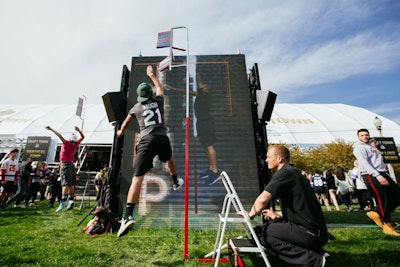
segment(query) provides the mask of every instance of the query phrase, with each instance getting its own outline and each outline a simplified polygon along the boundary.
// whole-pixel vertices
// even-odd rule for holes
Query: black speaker
[[[258,119],[262,120],[263,121],[269,121],[271,117],[274,106],[276,100],[277,94],[274,93],[270,91],[260,90],[256,90],[257,107],[257,111]]]
[[[105,107],[109,122],[113,122],[116,121],[120,122],[124,120],[126,113],[126,98],[123,92],[109,92],[102,96],[103,102]]]

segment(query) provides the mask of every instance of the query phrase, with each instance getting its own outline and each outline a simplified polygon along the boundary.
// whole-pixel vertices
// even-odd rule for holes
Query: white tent
[[[353,142],[357,141],[356,132],[359,128],[368,128],[372,136],[378,136],[378,132],[373,124],[373,120],[377,115],[382,121],[382,129],[384,137],[393,137],[396,144],[400,144],[400,126],[394,122],[379,115],[362,108],[341,104],[275,104],[271,119],[267,126],[268,143],[282,143],[304,147],[319,145],[339,140]],[[111,145],[113,141],[114,128],[108,121],[107,115],[103,104],[90,104],[86,106],[83,122],[76,114],[76,105],[63,105],[47,104],[45,105],[0,105],[0,150],[3,146],[3,153],[5,152],[7,144],[19,139],[25,139],[29,136],[51,136],[54,140],[58,138],[51,132],[46,130],[43,126],[50,125],[62,134],[67,136],[74,131],[74,126],[82,127],[86,136],[85,143],[92,145]]]
[[[329,143],[340,140],[351,143],[357,141],[357,130],[364,127],[370,131],[371,136],[380,136],[373,123],[374,118],[377,116],[382,120],[382,132],[384,137],[393,137],[398,146],[400,143],[400,126],[394,122],[379,115],[362,108],[341,104],[309,104],[275,104],[273,112],[270,121],[267,126],[268,143],[282,143],[304,147],[314,146]]]
[[[68,137],[74,130],[75,126],[82,128],[85,135],[84,143],[94,145],[111,145],[113,141],[114,128],[108,121],[107,115],[103,104],[88,104],[83,115],[83,120],[79,117],[75,115],[76,111],[76,105],[64,105],[47,104],[43,105],[0,105],[0,149],[4,153],[8,144],[14,140],[21,140],[25,139],[29,136],[49,136],[55,139],[59,142],[58,138],[51,132],[43,128],[48,125],[60,132],[63,136]]]

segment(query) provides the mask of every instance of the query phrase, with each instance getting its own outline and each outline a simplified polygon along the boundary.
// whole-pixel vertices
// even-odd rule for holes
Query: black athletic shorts
[[[133,167],[134,167],[134,176],[142,176],[152,168],[153,168],[153,160],[156,155],[162,162],[166,162],[170,159],[172,155],[172,151],[169,139],[167,136],[155,135],[149,135],[142,137],[136,147],[136,154]]]
[[[196,126],[198,137],[201,143],[203,148],[206,150],[208,146],[210,146],[214,144],[216,137],[215,138],[214,122],[212,118],[210,118],[206,120],[203,118],[200,122],[200,120],[197,121]]]

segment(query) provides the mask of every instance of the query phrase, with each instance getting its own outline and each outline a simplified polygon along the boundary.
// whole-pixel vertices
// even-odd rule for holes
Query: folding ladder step
[[[244,217],[234,214],[229,215],[226,219],[226,222],[236,222],[241,223],[246,222],[246,219]],[[219,214],[219,216],[220,222],[224,222],[225,220],[225,215],[223,214]]]
[[[241,239],[234,238],[230,238],[229,241],[229,245],[233,250],[237,250],[238,252],[251,253],[261,253],[261,249],[258,247],[257,246],[254,240],[252,239],[245,238]]]

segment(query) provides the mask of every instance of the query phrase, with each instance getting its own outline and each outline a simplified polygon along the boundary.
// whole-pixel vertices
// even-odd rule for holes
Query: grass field
[[[202,230],[190,229],[189,234],[189,259],[184,259],[183,252],[184,246],[183,229],[160,228],[154,229],[135,228],[125,237],[118,239],[115,233],[94,237],[89,236],[83,233],[82,228],[90,220],[91,216],[78,228],[77,224],[90,209],[75,210],[66,212],[57,213],[47,208],[47,201],[37,202],[36,207],[20,208],[11,208],[0,211],[0,266],[110,266],[214,266],[209,263],[203,263],[198,260],[213,250],[216,233],[216,229],[206,229]],[[337,239],[329,241],[325,248],[330,254],[326,266],[337,266],[344,267],[348,266],[379,267],[400,266],[400,238],[387,236],[366,217],[364,212],[324,212],[329,230]],[[247,266],[262,266],[259,257],[252,255],[243,255]],[[229,229],[226,235],[234,237],[245,234],[243,230]],[[275,259],[271,254],[270,261],[273,266],[288,266]],[[400,209],[393,214],[394,220],[400,222]],[[220,266],[231,266],[228,264],[220,264]]]

